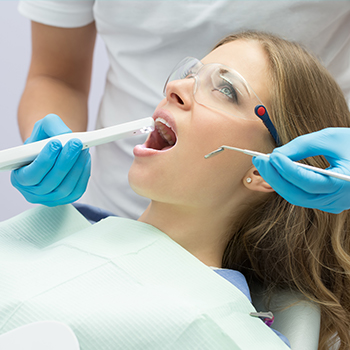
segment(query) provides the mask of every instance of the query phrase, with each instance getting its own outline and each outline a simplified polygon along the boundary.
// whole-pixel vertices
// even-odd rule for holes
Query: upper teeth
[[[169,128],[171,128],[170,124],[168,122],[162,118],[158,117],[159,118],[156,118],[155,122],[159,122],[164,124]]]
[[[171,136],[167,133],[167,129],[161,124],[163,124],[169,128],[171,129],[171,127],[169,123],[162,118],[158,117],[155,121],[156,123],[156,127],[159,133],[171,146],[175,143]]]

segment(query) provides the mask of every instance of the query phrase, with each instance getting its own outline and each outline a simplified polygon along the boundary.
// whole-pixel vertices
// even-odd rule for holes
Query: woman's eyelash
[[[186,78],[194,73],[192,69],[192,68],[188,69],[186,71],[182,72],[181,79],[185,79]]]
[[[235,89],[232,85],[228,84],[224,84],[226,85],[222,85],[218,90],[218,91],[234,101],[234,102],[238,102],[238,97],[237,93]],[[226,89],[230,90],[229,91],[229,93],[223,91]],[[231,96],[228,95],[231,94]]]

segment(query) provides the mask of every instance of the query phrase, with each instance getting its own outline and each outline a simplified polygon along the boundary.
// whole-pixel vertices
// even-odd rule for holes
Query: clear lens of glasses
[[[254,107],[262,103],[255,93],[245,80],[239,73],[232,69],[223,65],[215,63],[203,65],[200,61],[194,58],[188,57],[183,60],[177,65],[169,76],[163,91],[165,96],[166,88],[168,83],[175,80],[193,78],[195,79],[193,94],[197,103],[223,112],[239,118],[255,120],[259,120],[254,112]]]

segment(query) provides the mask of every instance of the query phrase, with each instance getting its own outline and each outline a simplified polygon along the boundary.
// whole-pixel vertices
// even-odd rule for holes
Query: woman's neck
[[[218,211],[188,208],[181,207],[152,201],[150,205],[137,221],[140,221],[152,225],[168,235],[172,239],[183,247],[205,264],[209,266],[221,267],[222,257],[227,244],[229,235],[228,229],[232,224],[232,216],[224,214],[221,209],[219,215]]]

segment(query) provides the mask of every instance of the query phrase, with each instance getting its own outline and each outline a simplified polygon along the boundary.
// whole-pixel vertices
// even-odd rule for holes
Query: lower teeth
[[[157,129],[162,138],[171,146],[173,146],[175,142],[172,140],[171,136],[167,134],[161,126],[157,126]]]

